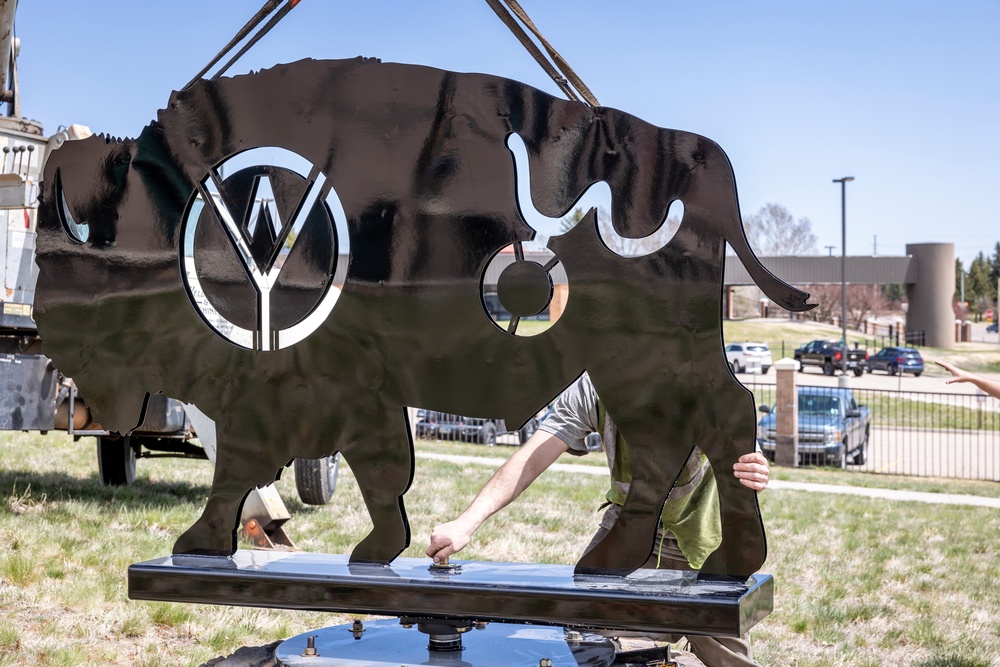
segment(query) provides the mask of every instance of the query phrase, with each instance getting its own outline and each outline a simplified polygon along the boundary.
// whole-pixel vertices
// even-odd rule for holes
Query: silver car
[[[743,372],[767,374],[773,363],[771,353],[767,344],[758,342],[739,342],[726,345],[725,350],[727,361],[735,374]]]

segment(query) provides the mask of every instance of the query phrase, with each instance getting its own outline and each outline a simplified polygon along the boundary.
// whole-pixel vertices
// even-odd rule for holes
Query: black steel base
[[[388,567],[375,564],[350,564],[346,555],[239,551],[233,557],[173,556],[131,565],[128,572],[129,597],[135,599],[398,616],[410,616],[550,625],[567,627],[720,636],[742,636],[773,610],[773,577],[758,574],[745,581],[699,580],[695,573],[666,570],[639,570],[626,577],[574,575],[572,566],[465,561],[457,573],[431,572],[428,559],[398,558]]]
[[[392,667],[423,665],[435,667],[498,667],[502,666],[539,667],[547,659],[553,667],[608,667],[616,661],[615,647],[610,639],[596,634],[543,626],[494,623],[478,629],[470,629],[461,635],[461,649],[446,651],[433,650],[429,646],[428,635],[420,632],[416,626],[404,628],[397,619],[365,622],[361,633],[351,624],[330,627],[301,634],[281,643],[274,652],[278,664],[287,667]]]

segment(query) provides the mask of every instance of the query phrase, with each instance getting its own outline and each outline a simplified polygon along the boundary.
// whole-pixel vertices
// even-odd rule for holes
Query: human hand
[[[769,468],[768,461],[762,453],[757,451],[741,456],[734,465],[734,474],[744,486],[759,492],[765,489],[769,480]]]
[[[431,557],[435,563],[439,562],[462,550],[469,542],[474,531],[469,529],[459,519],[438,525],[431,530],[430,544],[426,551],[427,556]]]
[[[934,363],[951,373],[953,377],[947,379],[946,384],[961,382],[971,382],[973,378],[971,374],[958,368],[951,364],[936,360],[930,360]]]

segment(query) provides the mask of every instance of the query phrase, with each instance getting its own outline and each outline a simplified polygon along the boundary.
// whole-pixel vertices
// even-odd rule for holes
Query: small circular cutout
[[[497,281],[497,296],[504,308],[517,317],[530,317],[542,312],[552,299],[553,289],[550,275],[539,263],[529,260],[515,261],[504,269]]]

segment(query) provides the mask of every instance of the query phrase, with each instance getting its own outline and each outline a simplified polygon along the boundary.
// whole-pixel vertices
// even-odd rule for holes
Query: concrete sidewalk
[[[898,501],[908,501],[928,503],[990,507],[1000,509],[1000,498],[955,494],[935,493],[879,488],[786,481],[772,479],[768,485],[768,490],[787,490],[850,495]],[[420,458],[466,464],[483,465],[498,468],[506,460],[501,458],[436,454],[424,452],[417,452],[415,457]],[[558,463],[551,465],[550,470],[580,474],[607,476],[608,472],[605,466]]]

